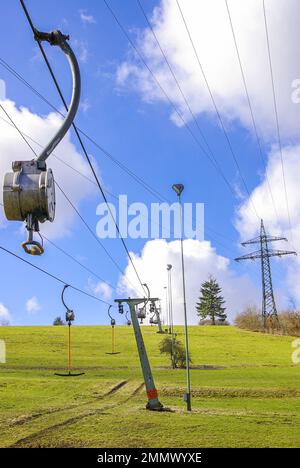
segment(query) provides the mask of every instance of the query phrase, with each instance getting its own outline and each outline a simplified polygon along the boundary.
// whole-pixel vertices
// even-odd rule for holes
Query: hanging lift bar
[[[6,173],[4,178],[3,191],[3,198],[4,210],[7,220],[20,221],[25,221],[28,234],[27,240],[21,244],[25,252],[31,255],[41,255],[44,251],[43,246],[40,242],[33,240],[33,232],[39,232],[39,224],[48,221],[53,222],[55,215],[55,189],[53,173],[51,169],[47,169],[46,160],[61,141],[69,129],[73,122],[79,105],[81,89],[81,83],[80,72],[77,60],[71,48],[68,43],[69,37],[56,30],[50,33],[41,32],[34,29],[34,39],[40,42],[45,41],[54,46],[58,46],[66,55],[69,62],[73,81],[71,103],[67,114],[59,129],[47,145],[37,157],[30,161],[14,161],[12,164],[12,172]]]
[[[69,308],[66,304],[64,298],[64,296],[66,289],[70,286],[66,284],[63,289],[61,295],[61,300],[63,304],[66,309],[66,314],[65,318],[68,325],[68,372],[66,373],[55,373],[55,375],[62,376],[77,376],[84,375],[84,371],[83,373],[72,373],[71,368],[71,325],[74,320],[75,320],[75,316],[74,311]]]
[[[112,328],[112,351],[110,352],[105,353],[108,354],[113,355],[117,354],[120,354],[120,352],[116,352],[115,349],[115,329],[116,321],[112,316],[110,312],[110,310],[112,307],[112,305],[109,305],[108,310],[108,315],[110,319],[110,323]]]

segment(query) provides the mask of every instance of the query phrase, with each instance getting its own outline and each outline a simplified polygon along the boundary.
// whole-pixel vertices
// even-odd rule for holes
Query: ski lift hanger
[[[66,314],[65,318],[68,325],[68,372],[66,373],[55,373],[55,375],[65,377],[72,377],[84,375],[84,372],[77,373],[73,373],[71,370],[71,325],[74,320],[75,320],[75,316],[74,311],[69,308],[65,302],[64,297],[65,292],[69,285],[65,284],[61,294],[61,300],[63,304],[66,309]]]
[[[112,307],[112,305],[109,305],[108,311],[108,315],[111,321],[111,326],[115,326],[116,325],[116,321],[111,315],[110,310]]]
[[[33,232],[39,232],[39,224],[48,221],[53,222],[55,215],[55,186],[53,174],[51,169],[47,169],[46,162],[47,159],[61,141],[69,129],[73,122],[79,105],[81,89],[81,83],[80,72],[77,60],[71,48],[68,43],[69,37],[56,30],[50,33],[40,32],[35,30],[34,38],[38,41],[45,41],[54,46],[58,46],[65,54],[69,62],[73,80],[72,95],[71,101],[68,112],[61,126],[47,145],[37,157],[30,161],[14,161],[12,164],[12,172],[5,173],[3,188],[3,198],[4,210],[7,220],[12,221],[25,221],[28,234],[27,240],[21,244],[25,252],[31,255],[41,255],[44,251],[43,245],[39,242],[33,239]]]

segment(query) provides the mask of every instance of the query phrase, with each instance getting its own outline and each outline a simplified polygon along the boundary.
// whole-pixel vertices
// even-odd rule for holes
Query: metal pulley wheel
[[[34,213],[35,220],[42,223],[48,220],[52,222],[55,216],[55,189],[53,173],[51,169],[43,170],[39,169],[37,161],[15,161],[12,166],[13,172],[5,174],[3,188],[3,199],[5,215],[8,220],[21,221],[27,220],[27,216]]]
[[[55,215],[55,191],[54,178],[51,169],[47,169],[46,162],[47,159],[66,134],[72,124],[78,108],[80,97],[81,84],[79,67],[75,56],[67,41],[69,37],[64,35],[59,31],[54,31],[50,33],[46,33],[35,30],[35,38],[38,42],[45,41],[49,42],[52,46],[59,46],[66,55],[70,64],[73,80],[73,88],[72,97],[69,109],[66,116],[59,129],[39,155],[33,161],[16,161],[12,163],[12,172],[6,173],[4,178],[3,191],[3,198],[4,210],[6,217],[9,221],[26,221],[26,228],[28,232],[28,238],[22,245],[26,253],[33,255],[40,255],[44,252],[43,245],[38,242],[33,240],[33,232],[39,232],[39,224],[48,221],[53,222]]]

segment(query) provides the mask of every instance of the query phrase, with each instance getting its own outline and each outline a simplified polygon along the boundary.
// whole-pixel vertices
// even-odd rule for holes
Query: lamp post
[[[185,398],[187,407],[187,411],[191,411],[191,396],[190,373],[190,362],[189,355],[188,332],[187,320],[186,299],[185,276],[184,260],[183,241],[183,222],[182,211],[181,194],[184,189],[184,185],[180,184],[173,184],[172,189],[174,190],[178,197],[180,209],[180,231],[181,253],[182,279],[183,287],[183,297],[184,311],[185,333],[186,362],[187,384],[187,393],[185,394]]]
[[[168,294],[169,302],[168,306],[169,312],[169,333],[172,334],[173,334],[173,318],[172,299],[172,282],[171,275],[172,265],[170,264],[167,265],[168,277]]]
[[[171,349],[172,363],[172,367],[175,368],[174,355],[174,330],[173,311],[172,290],[172,266],[171,264],[167,264],[168,277],[168,281],[169,301],[169,312],[170,322],[169,332],[171,335],[171,345],[172,345]]]
[[[165,317],[167,328],[168,326],[168,290],[167,286],[164,286],[165,294],[165,315],[164,319]]]

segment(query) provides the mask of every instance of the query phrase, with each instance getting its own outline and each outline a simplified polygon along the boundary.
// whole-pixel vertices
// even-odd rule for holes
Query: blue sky
[[[129,44],[102,1],[65,1],[39,2],[35,0],[28,0],[27,5],[37,29],[48,31],[58,28],[71,36],[71,43],[79,59],[82,78],[82,93],[81,102],[86,104],[86,110],[81,105],[75,122],[108,151],[168,199],[176,201],[170,185],[179,181],[185,185],[184,201],[205,203],[205,239],[210,241],[217,254],[230,259],[230,270],[233,275],[249,275],[249,280],[255,287],[260,285],[259,265],[237,265],[232,259],[240,253],[238,246],[240,234],[235,228],[236,212],[243,200],[232,196],[220,176],[195,144],[186,129],[175,124],[170,118],[170,106],[161,99],[153,99],[151,103],[139,92],[117,83],[116,76],[119,65],[126,61],[142,66],[132,52]],[[60,299],[61,285],[1,252],[2,275],[0,289],[0,302],[9,310],[12,324],[49,324],[55,316],[64,314]],[[1,5],[0,29],[2,38],[1,57],[56,106],[61,108],[60,101],[18,1],[14,0]],[[78,220],[74,220],[69,234],[58,239],[57,243],[113,285],[119,282],[119,273]],[[253,135],[240,119],[236,118],[228,123],[227,129],[243,175],[251,192],[262,182],[264,171]],[[116,194],[127,194],[129,203],[137,201],[149,204],[156,200],[89,142],[85,141],[86,147],[96,162],[106,187]],[[217,120],[213,114],[204,111],[197,114],[197,118],[224,172],[237,192],[243,188]],[[87,289],[89,280],[98,281],[49,245],[43,257],[29,260],[80,288]],[[28,108],[32,114],[45,116],[50,112],[49,108],[1,66],[0,78],[6,82],[6,97],[17,105]],[[139,43],[139,31],[143,31],[147,26],[136,1],[109,0],[109,3],[134,42]],[[68,293],[68,301],[75,311],[79,324],[106,323],[106,306],[71,290]],[[63,56],[57,49],[44,45],[65,95],[70,96],[70,75]],[[0,232],[1,244],[22,256],[18,223],[8,223]],[[97,219],[95,211],[101,195],[94,191],[77,205],[92,227],[96,226]],[[105,245],[123,269],[128,265],[120,240],[105,240]],[[146,240],[127,240],[129,249],[139,255]],[[26,300],[36,296],[41,309],[31,314],[26,309]],[[282,288],[282,273],[286,269],[276,262],[275,287]],[[147,0],[142,2],[149,17],[160,2]],[[263,143],[263,152],[267,157],[273,142],[269,140]],[[21,160],[25,145],[16,133],[16,142],[19,146]],[[82,21],[80,13],[94,17],[90,22]],[[80,148],[72,132],[71,140],[80,154]],[[55,174],[64,187],[64,180]],[[259,304],[259,296],[252,301]],[[194,123],[190,122],[191,127],[196,131]]]

